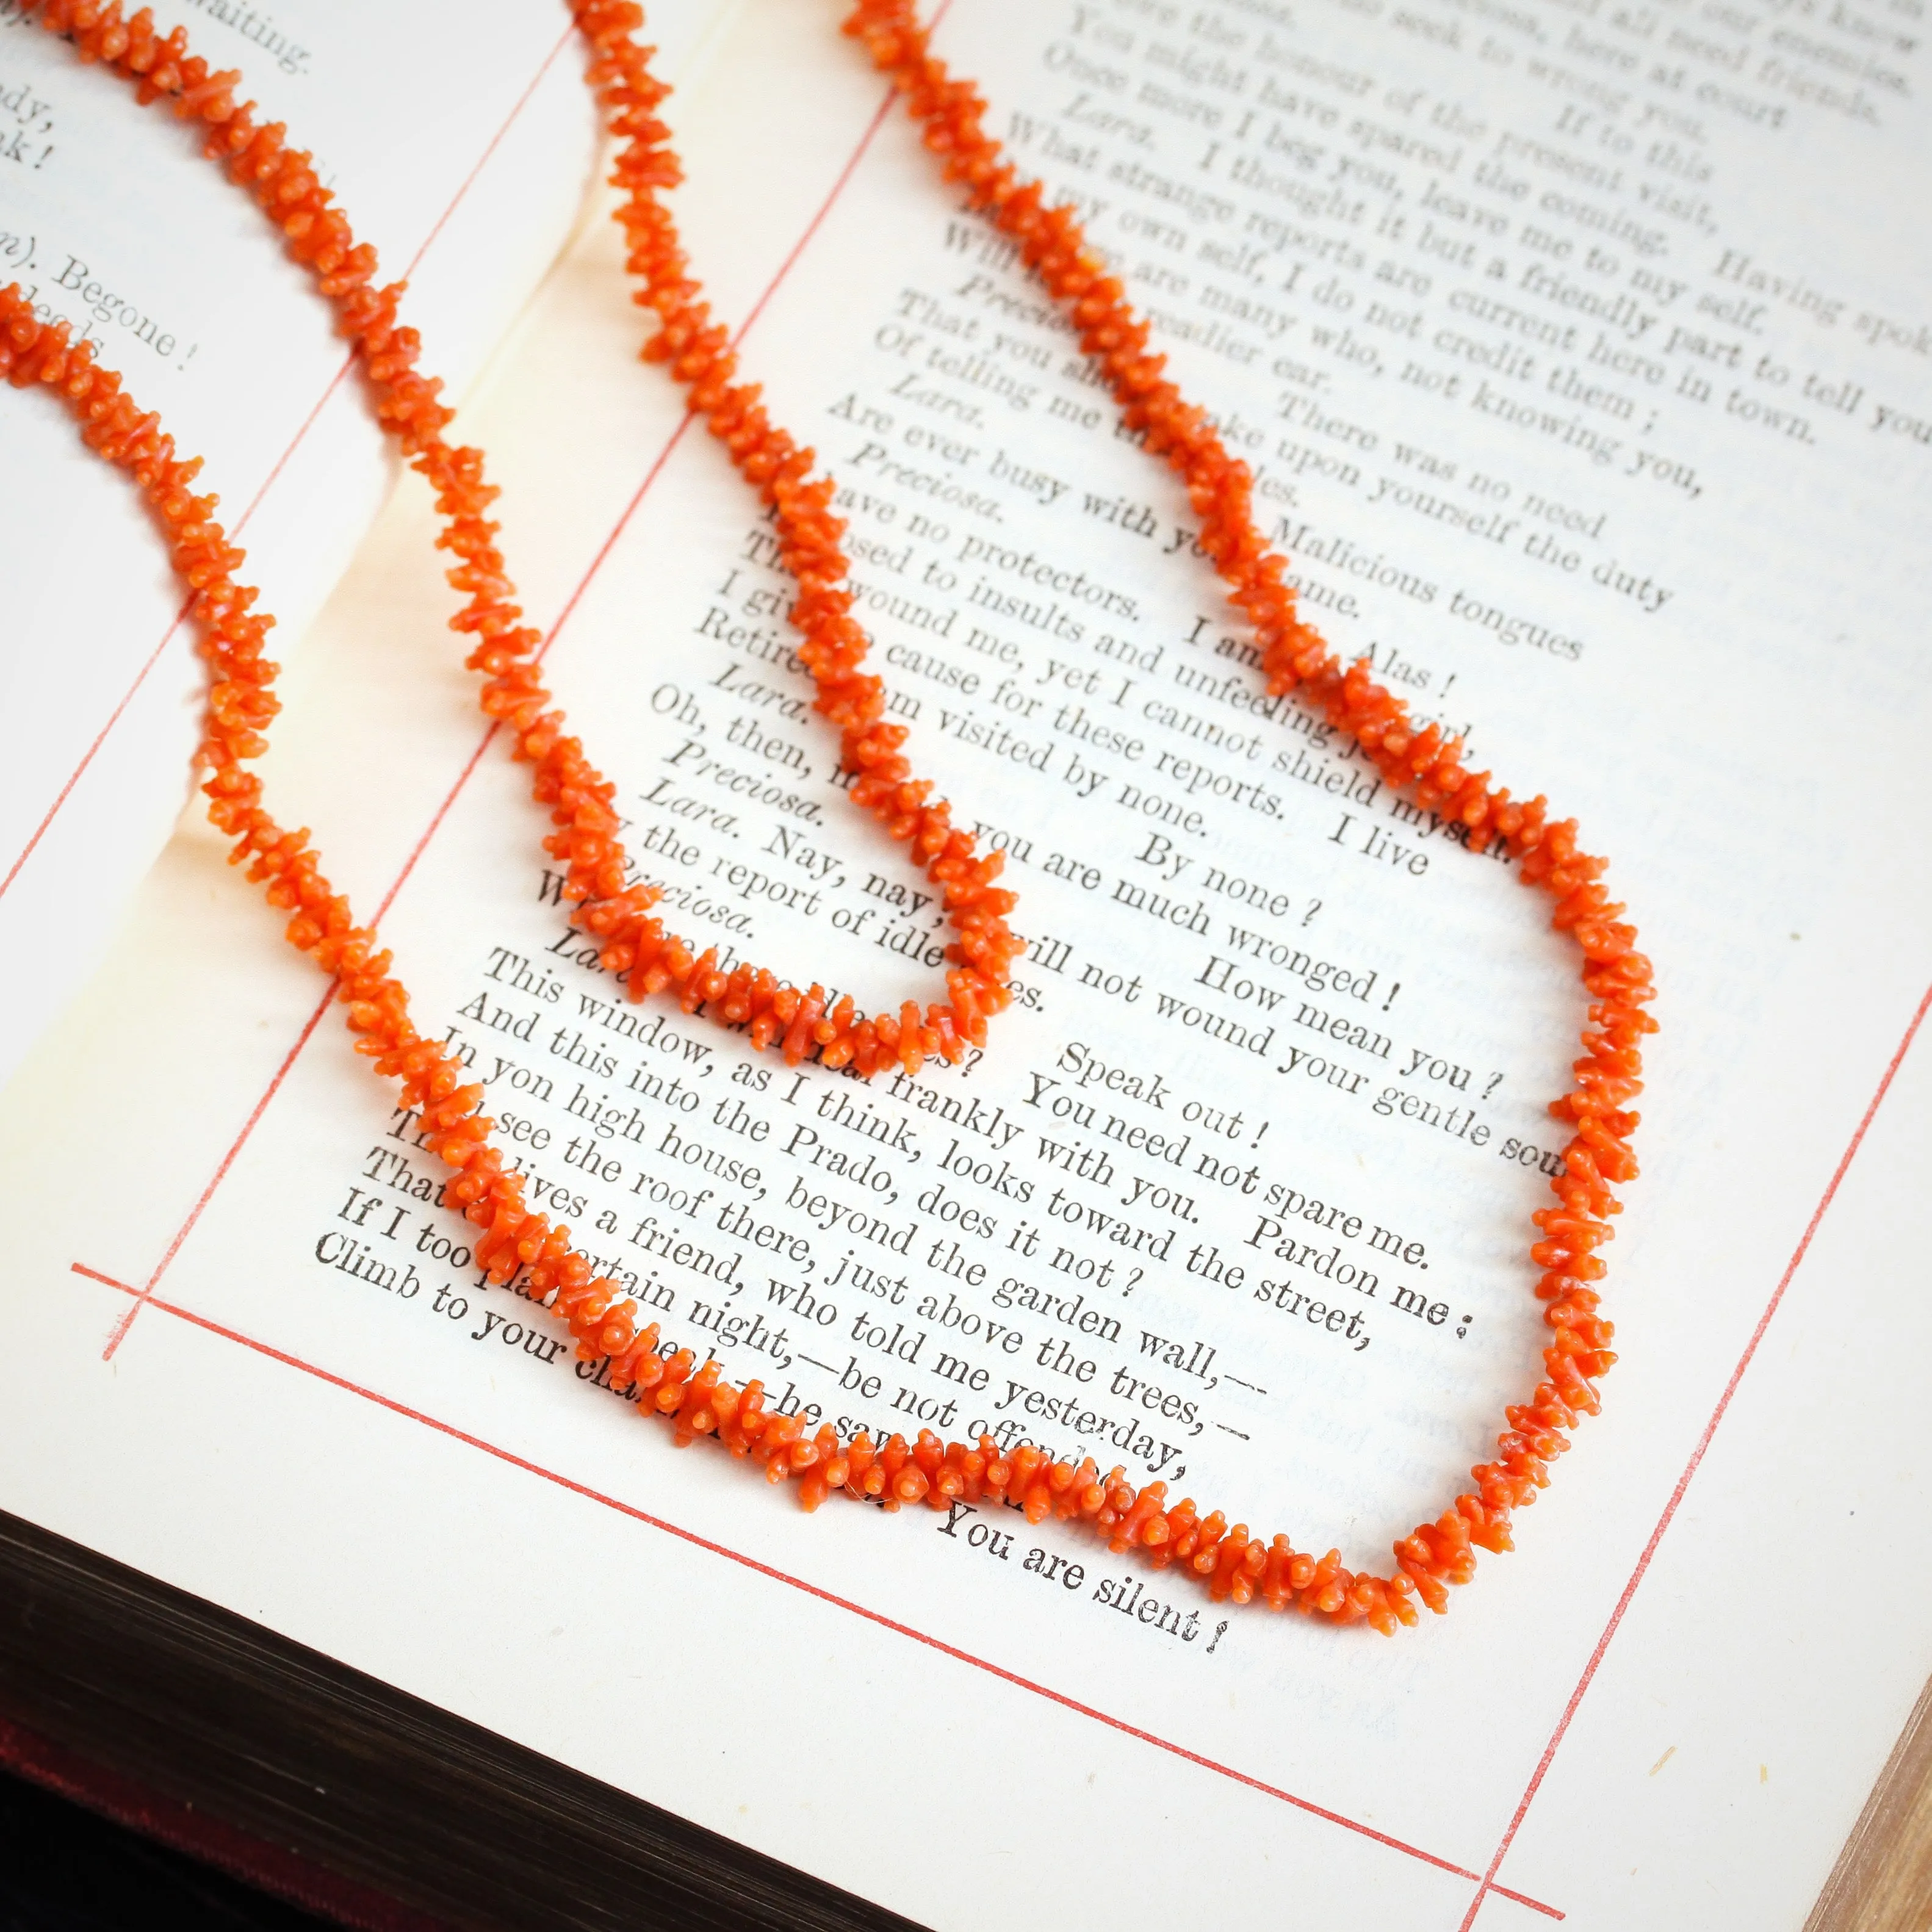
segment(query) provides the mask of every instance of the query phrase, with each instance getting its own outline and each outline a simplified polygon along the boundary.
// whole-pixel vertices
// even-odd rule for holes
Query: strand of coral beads
[[[984,104],[933,61],[908,5],[866,0],[848,22],[926,125],[926,140],[1064,303],[1146,444],[1182,476],[1202,524],[1202,542],[1262,643],[1270,688],[1301,691],[1361,742],[1391,783],[1462,820],[1478,849],[1499,838],[1578,941],[1592,1005],[1575,1088],[1552,1108],[1576,1129],[1533,1255],[1552,1338],[1540,1383],[1465,1495],[1397,1544],[1390,1574],[1355,1572],[1183,1502],[1024,1446],[842,1438],[766,1411],[757,1382],[740,1390],[660,1336],[545,1217],[528,1210],[458,1064],[416,1031],[388,956],[322,876],[304,832],[285,832],[262,808],[260,779],[247,770],[277,709],[263,616],[231,574],[242,560],[192,486],[199,471],[62,326],[41,327],[17,288],[0,291],[0,367],[16,386],[40,385],[68,404],[90,446],[140,485],[168,540],[212,672],[202,758],[210,815],[290,920],[286,936],[334,978],[359,1050],[395,1080],[454,1176],[446,1195],[481,1231],[474,1251],[496,1281],[517,1277],[568,1324],[585,1359],[609,1358],[610,1383],[639,1390],[640,1412],[668,1418],[680,1444],[711,1436],[815,1508],[833,1492],[884,1505],[1004,1499],[1088,1528],[1160,1567],[1178,1563],[1215,1596],[1393,1630],[1474,1574],[1473,1548],[1508,1549],[1510,1511],[1532,1500],[1612,1359],[1595,1291],[1616,1184],[1635,1174],[1629,1147],[1650,971],[1569,824],[1461,770],[1455,742],[1410,727],[1403,706],[1304,625],[1250,512],[1250,480],[1147,352],[1148,334],[1069,217],[1016,178],[980,124]],[[452,626],[476,634],[484,710],[508,727],[558,828],[548,848],[568,862],[576,915],[637,997],[664,990],[787,1054],[870,1072],[956,1052],[1003,1004],[1016,942],[1004,923],[1011,898],[909,770],[861,662],[826,481],[810,477],[812,456],[768,422],[692,281],[658,191],[678,178],[632,4],[578,0],[574,11],[593,52],[590,77],[622,147],[615,174],[642,302],[660,321],[646,354],[668,362],[774,513],[800,590],[793,618],[862,804],[910,847],[944,891],[958,931],[949,1004],[866,1020],[760,974],[723,975],[650,918],[650,888],[628,889],[611,796],[533,674],[539,638],[523,625],[496,548],[479,453],[446,444],[436,383],[416,374],[417,340],[310,164],[232,98],[238,76],[209,73],[183,37],[90,0],[42,0],[41,23],[208,132],[205,151],[250,190],[334,304],[382,420],[438,494],[455,586],[471,598]]]

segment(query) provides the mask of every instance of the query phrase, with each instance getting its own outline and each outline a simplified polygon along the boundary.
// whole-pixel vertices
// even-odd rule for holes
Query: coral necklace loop
[[[1572,1130],[1530,1253],[1549,1336],[1540,1380],[1450,1505],[1395,1544],[1386,1572],[1346,1568],[1337,1550],[1318,1556],[1093,1462],[1058,1461],[1033,1445],[842,1436],[764,1408],[762,1385],[724,1381],[718,1360],[676,1346],[526,1198],[454,1052],[417,1030],[389,956],[323,875],[306,832],[286,831],[266,810],[255,760],[278,708],[262,613],[190,460],[64,324],[42,324],[17,285],[0,290],[0,374],[64,403],[88,446],[141,490],[168,545],[211,675],[200,759],[210,818],[287,922],[286,938],[333,979],[358,1050],[390,1080],[452,1176],[445,1196],[477,1229],[472,1254],[488,1276],[548,1304],[590,1360],[684,1444],[710,1438],[814,1509],[833,1495],[884,1506],[1004,1502],[1102,1538],[1112,1551],[1182,1571],[1214,1598],[1394,1632],[1474,1575],[1474,1551],[1509,1550],[1513,1514],[1533,1501],[1615,1358],[1598,1292],[1618,1186],[1637,1172],[1630,1148],[1652,974],[1574,826],[1464,767],[1459,741],[1412,718],[1361,662],[1345,664],[1298,614],[1284,557],[1262,538],[1252,513],[1252,477],[1165,373],[1165,362],[1072,215],[1018,174],[984,126],[985,102],[934,58],[908,0],[859,0],[845,25],[902,95],[949,178],[1006,235],[1070,318],[1143,445],[1180,478],[1201,526],[1200,542],[1258,643],[1268,688],[1298,697],[1357,742],[1390,784],[1465,830],[1475,850],[1498,842],[1577,946],[1590,1003],[1573,1087],[1550,1110]],[[471,639],[483,710],[503,729],[554,826],[544,847],[564,865],[572,916],[634,1000],[662,994],[786,1058],[871,1075],[959,1057],[1009,1002],[1016,938],[998,854],[983,856],[908,762],[856,620],[830,478],[767,413],[694,280],[662,194],[680,177],[629,0],[572,0],[591,56],[587,76],[620,149],[613,177],[640,302],[658,320],[644,356],[665,364],[772,515],[782,558],[798,586],[789,615],[858,803],[908,849],[936,888],[953,928],[944,999],[876,1015],[680,940],[654,914],[660,889],[633,883],[610,782],[590,763],[537,674],[543,639],[524,622],[496,542],[481,452],[444,440],[450,416],[376,264],[302,152],[235,98],[239,74],[213,71],[146,10],[124,20],[118,0],[39,0],[39,23],[203,133],[203,152],[252,195],[334,309],[382,424],[435,493],[452,585],[468,597],[451,626]]]

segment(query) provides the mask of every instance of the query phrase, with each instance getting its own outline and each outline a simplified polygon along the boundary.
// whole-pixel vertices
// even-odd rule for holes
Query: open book
[[[1915,0],[1744,7],[1616,0],[953,0],[939,44],[992,101],[1015,159],[1072,202],[1123,274],[1184,387],[1251,467],[1308,614],[1478,764],[1577,816],[1657,961],[1642,1178],[1610,1252],[1621,1360],[1508,1556],[1486,1557],[1445,1618],[1379,1640],[1220,1604],[1174,1574],[994,1507],[807,1515],[700,1445],[676,1453],[514,1288],[486,1287],[438,1171],[209,829],[180,809],[194,690],[160,551],[44,402],[8,393],[8,834],[23,860],[0,902],[20,1058],[4,1101],[0,1507],[912,1921],[933,1926],[1155,1924],[1232,1910],[1490,1929],[1561,1918],[1583,1926],[1797,1928],[1932,1664],[1919,1364],[1930,1323],[1924,1047],[1910,1052],[1932,958],[1932,885],[1918,831],[1932,508],[1932,128]],[[172,124],[16,21],[0,30],[0,249],[196,446],[284,622],[286,706],[268,761],[278,814],[314,830],[364,917],[378,909],[421,1020],[460,1042],[532,1186],[664,1327],[776,1403],[850,1431],[990,1432],[1378,1563],[1410,1524],[1439,1511],[1536,1377],[1527,1217],[1547,1198],[1582,1001],[1567,943],[1497,856],[1382,785],[1324,723],[1273,699],[1167,473],[1120,432],[1068,330],[1010,250],[956,206],[828,0],[686,2],[656,19],[687,166],[679,206],[719,310],[781,421],[812,442],[839,482],[862,616],[920,766],[1006,855],[1027,939],[1014,1006],[982,1056],[873,1083],[792,1070],[664,1002],[631,1003],[567,924],[522,776],[487,738],[448,616],[430,505],[412,480],[384,502],[382,452],[322,316]],[[560,10],[297,4],[182,16],[338,178],[393,272],[412,257],[428,364],[466,397],[458,430],[488,451],[512,567],[591,755],[617,777],[633,846],[699,944],[850,990],[874,1007],[932,995],[940,922],[916,875],[845,798],[783,618],[788,590],[758,507],[662,373],[638,362],[619,236],[576,224],[594,148],[580,56]]]

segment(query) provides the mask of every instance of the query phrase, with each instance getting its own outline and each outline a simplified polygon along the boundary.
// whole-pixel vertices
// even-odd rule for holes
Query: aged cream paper
[[[5,1102],[20,1250],[4,1412],[9,1506],[934,1925],[1156,1922],[1204,1904],[1359,1910],[1415,1924],[1798,1924],[1929,1662],[1912,1606],[1924,1563],[1915,1195],[1925,1133],[1922,1052],[1898,1059],[1924,991],[1927,892],[1906,818],[1924,703],[1910,533],[1927,499],[1923,266],[1903,247],[1925,122],[1859,28],[1678,10],[964,3],[944,44],[1118,260],[1193,389],[1251,460],[1328,634],[1468,734],[1474,754],[1521,793],[1545,789],[1614,861],[1662,995],[1612,1304],[1624,1358],[1515,1554],[1486,1560],[1450,1616],[1386,1646],[1212,1604],[1170,1576],[1003,1511],[808,1518],[704,1450],[677,1455],[514,1294],[461,1268],[462,1227],[388,1100],[350,1054],[319,988],[189,821],[146,890],[131,936],[22,1072]],[[1022,1000],[970,1067],[914,1086],[798,1074],[674,1012],[627,1006],[572,943],[544,880],[516,770],[481,742],[425,508],[397,496],[290,674],[274,785],[385,929],[418,1004],[472,1049],[536,1188],[635,1279],[672,1336],[825,1417],[907,1430],[984,1426],[1168,1481],[1356,1563],[1450,1495],[1534,1377],[1538,1328],[1521,1259],[1581,1003],[1539,901],[1379,789],[1316,720],[1260,694],[1184,504],[1130,441],[1024,279],[951,208],[831,9],[748,8],[676,106],[692,245],[748,364],[844,484],[856,578],[920,764],[1008,853],[1032,943]],[[549,662],[594,754],[620,780],[634,844],[686,929],[788,973],[896,1000],[930,985],[938,938],[916,879],[853,817],[788,658],[782,584],[754,506],[655,373],[636,364],[614,236],[586,233],[476,394],[532,610],[555,632]],[[1754,1342],[1882,1080],[1902,1066],[1814,1247]]]

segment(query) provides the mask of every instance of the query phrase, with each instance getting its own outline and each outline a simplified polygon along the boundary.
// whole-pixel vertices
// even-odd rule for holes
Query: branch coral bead
[[[471,1250],[489,1280],[520,1284],[680,1446],[710,1438],[815,1510],[836,1495],[884,1510],[1010,1502],[1036,1524],[1052,1516],[1154,1568],[1179,1569],[1214,1598],[1394,1633],[1474,1576],[1477,1552],[1510,1550],[1513,1514],[1533,1502],[1616,1358],[1600,1293],[1618,1186],[1630,1179],[1652,970],[1574,827],[1463,766],[1460,742],[1411,716],[1361,662],[1346,665],[1298,614],[1286,563],[1254,526],[1251,476],[1166,375],[1164,361],[1071,214],[1018,176],[983,125],[985,102],[933,58],[908,0],[860,0],[846,24],[905,98],[930,148],[1064,308],[1144,447],[1175,472],[1200,522],[1200,544],[1256,637],[1267,688],[1293,693],[1353,739],[1390,784],[1464,826],[1478,851],[1499,842],[1579,948],[1590,1004],[1573,1086],[1550,1110],[1574,1130],[1530,1252],[1547,1332],[1542,1380],[1448,1508],[1395,1544],[1388,1574],[1350,1570],[1335,1550],[1318,1556],[1092,1462],[1057,1461],[1034,1445],[841,1435],[766,1409],[760,1382],[738,1387],[672,1341],[572,1244],[569,1228],[530,1208],[458,1056],[418,1031],[389,956],[324,875],[306,830],[285,830],[267,811],[254,771],[278,707],[265,644],[274,621],[232,574],[242,562],[172,441],[62,324],[43,325],[17,286],[0,290],[0,375],[58,399],[90,447],[142,493],[184,585],[209,680],[200,758],[208,817],[286,922],[286,938],[332,977],[357,1051],[391,1082],[450,1174],[444,1197],[476,1229]],[[660,195],[680,178],[629,0],[573,0],[595,90],[619,149],[613,172],[638,302],[656,319],[643,356],[666,365],[770,513],[780,556],[797,586],[790,614],[820,713],[838,730],[851,796],[924,871],[954,929],[942,1000],[878,1014],[686,944],[656,916],[659,889],[633,879],[612,784],[590,762],[537,671],[543,639],[526,622],[501,551],[481,452],[448,443],[440,383],[419,372],[420,340],[306,154],[236,98],[238,74],[208,70],[179,28],[160,37],[146,8],[124,20],[118,0],[40,0],[40,23],[205,132],[202,151],[253,199],[332,306],[381,421],[434,493],[458,614],[484,710],[530,772],[573,920],[633,999],[661,996],[743,1034],[753,1048],[869,1076],[983,1046],[1021,950],[998,853],[985,856],[910,766],[856,620],[832,484],[738,376],[729,333],[710,314]]]

